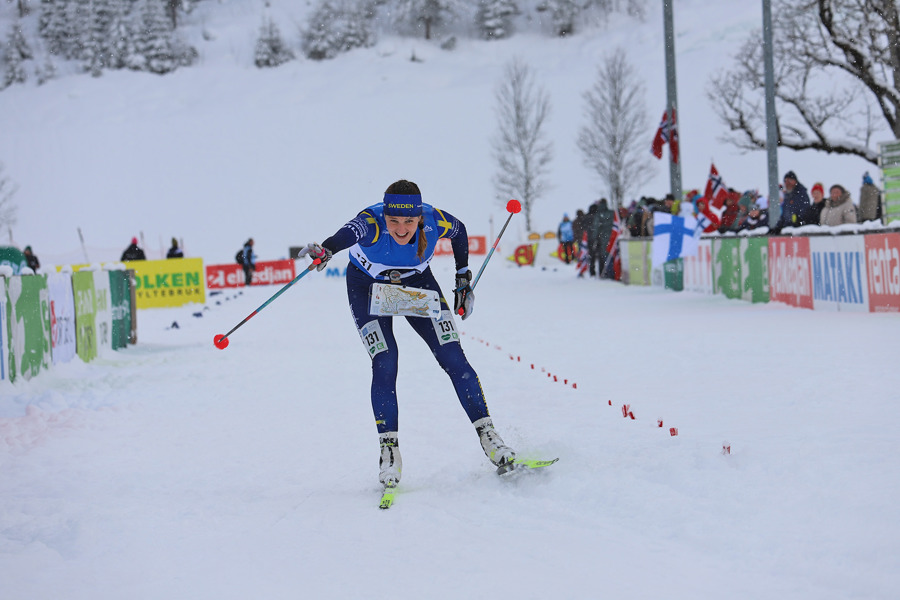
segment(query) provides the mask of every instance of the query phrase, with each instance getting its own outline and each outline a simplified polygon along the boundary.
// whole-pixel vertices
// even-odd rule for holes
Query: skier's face
[[[407,244],[412,240],[419,223],[420,217],[385,216],[388,231],[391,236],[397,243],[402,245]]]

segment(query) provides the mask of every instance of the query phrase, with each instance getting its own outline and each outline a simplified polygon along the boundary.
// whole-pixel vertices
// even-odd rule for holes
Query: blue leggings
[[[398,430],[398,404],[396,390],[396,383],[398,371],[398,350],[393,331],[393,317],[376,317],[369,314],[370,287],[376,280],[351,263],[348,267],[346,281],[351,312],[362,339],[372,358],[371,404],[379,433]],[[441,366],[450,378],[462,406],[472,422],[489,415],[481,385],[477,375],[467,360],[458,340],[442,343],[442,337],[456,334],[454,321],[439,323],[429,318],[415,317],[404,317],[424,341]],[[403,285],[437,291],[441,298],[441,305],[445,320],[452,313],[432,272],[429,267],[423,273],[404,278]],[[443,335],[439,337],[436,327],[442,327]]]

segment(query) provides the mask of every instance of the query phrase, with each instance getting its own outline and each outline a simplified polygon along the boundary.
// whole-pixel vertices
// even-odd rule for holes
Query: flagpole
[[[672,133],[670,137],[670,157],[674,160],[670,160],[670,190],[676,201],[682,199],[681,163],[680,159],[676,161],[672,153],[672,139],[680,140],[677,131],[677,97],[674,30],[673,19],[673,0],[663,0],[664,19],[665,55],[667,99],[667,109],[672,117],[671,121]]]

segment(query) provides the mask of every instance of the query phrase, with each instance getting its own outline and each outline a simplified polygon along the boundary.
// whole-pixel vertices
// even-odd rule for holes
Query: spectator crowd
[[[768,200],[756,190],[741,192],[728,187],[720,206],[710,206],[715,202],[697,189],[686,191],[683,200],[676,200],[671,193],[659,200],[645,196],[615,210],[604,197],[591,204],[586,212],[579,208],[573,221],[565,214],[557,232],[561,245],[560,259],[568,264],[581,256],[579,277],[586,271],[593,277],[611,277],[612,273],[608,266],[609,242],[617,223],[620,237],[644,238],[653,236],[653,215],[658,212],[695,217],[704,233],[727,234],[767,227],[763,233],[778,235],[786,228],[807,225],[833,226],[882,220],[881,194],[868,172],[863,175],[858,204],[854,202],[849,190],[841,184],[831,185],[826,196],[824,184],[817,182],[808,190],[792,169],[785,174],[781,185],[780,216],[776,222],[769,224]]]

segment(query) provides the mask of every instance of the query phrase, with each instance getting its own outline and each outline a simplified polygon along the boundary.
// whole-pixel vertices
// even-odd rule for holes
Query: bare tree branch
[[[546,178],[553,155],[552,143],[546,140],[545,124],[550,114],[550,103],[549,96],[545,89],[537,84],[532,69],[519,59],[514,59],[505,67],[504,78],[495,92],[498,129],[492,142],[494,154],[498,167],[494,182],[497,197],[504,205],[511,197],[520,200],[526,220],[526,228],[531,231],[531,210],[534,204],[548,188]]]
[[[584,94],[586,124],[580,129],[577,143],[583,154],[585,165],[594,170],[607,187],[614,208],[621,206],[630,190],[636,189],[648,181],[653,174],[654,168],[646,142],[648,130],[646,111],[644,104],[645,90],[634,69],[628,62],[625,51],[619,47],[598,69],[597,77],[592,88]]]
[[[773,26],[777,121],[779,146],[799,150],[810,149],[828,153],[854,155],[877,165],[877,149],[872,146],[877,133],[900,137],[900,89],[900,20],[895,0],[780,0],[775,11],[777,17]],[[710,81],[707,93],[715,111],[729,130],[723,139],[744,150],[765,149],[765,129],[763,52],[760,32],[754,32],[743,45],[731,70],[716,75]]]

